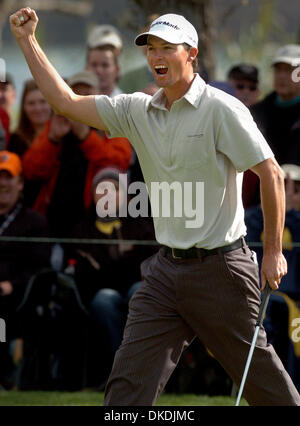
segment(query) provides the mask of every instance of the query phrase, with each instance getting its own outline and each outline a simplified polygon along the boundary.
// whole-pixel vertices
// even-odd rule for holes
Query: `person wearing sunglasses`
[[[257,102],[260,94],[259,87],[259,70],[254,66],[249,64],[241,63],[234,66],[227,72],[227,80],[229,84],[234,87],[236,97],[249,108]],[[260,188],[258,176],[250,170],[247,170],[244,174],[242,192],[242,196],[244,208],[255,206],[260,203]]]
[[[259,86],[259,71],[255,66],[247,64],[238,64],[230,69],[227,75],[227,79],[230,84],[235,88],[235,93],[236,97],[248,107],[253,105],[258,102],[260,93]]]

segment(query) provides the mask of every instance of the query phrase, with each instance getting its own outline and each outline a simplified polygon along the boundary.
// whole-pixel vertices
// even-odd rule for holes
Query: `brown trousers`
[[[129,406],[146,405],[154,405],[178,362],[183,351],[197,335],[202,342],[213,354],[237,385],[240,384],[254,332],[260,304],[260,295],[258,269],[250,249],[245,244],[242,248],[226,253],[221,253],[198,259],[175,259],[163,248],[156,254],[145,261],[142,265],[143,283],[130,300],[128,317],[122,344],[116,354],[113,367],[106,388],[104,405],[125,405]],[[262,327],[259,333],[243,394],[250,405],[300,405],[300,396],[272,346],[267,343],[265,331]]]

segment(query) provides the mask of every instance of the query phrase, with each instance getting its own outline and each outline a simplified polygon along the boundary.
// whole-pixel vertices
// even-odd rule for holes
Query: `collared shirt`
[[[125,137],[129,139],[137,153],[148,190],[151,203],[156,236],[159,243],[176,248],[188,248],[194,246],[210,249],[229,244],[245,234],[244,211],[241,198],[243,171],[244,171],[274,155],[256,125],[248,109],[240,101],[224,92],[205,84],[198,74],[185,95],[173,103],[169,112],[166,106],[166,98],[162,88],[152,97],[143,93],[135,93],[131,95],[120,95],[112,99],[103,95],[96,96],[95,101],[101,118],[107,127],[111,137]],[[170,188],[170,212],[163,208],[163,200],[157,200],[157,192],[151,189],[163,182]],[[164,202],[168,203],[168,190],[163,193]],[[160,208],[159,217],[155,216]]]

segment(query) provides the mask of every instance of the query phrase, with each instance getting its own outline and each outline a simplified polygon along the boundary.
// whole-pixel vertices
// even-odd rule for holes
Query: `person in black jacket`
[[[297,158],[295,158],[295,136],[294,134],[296,130],[299,136],[300,104],[300,83],[298,78],[294,79],[297,68],[300,64],[300,45],[286,45],[278,50],[272,63],[274,74],[274,91],[268,95],[261,101],[251,107],[250,110],[256,123],[270,145],[279,164],[289,163],[291,162],[300,164],[300,149],[296,153]],[[293,149],[293,158],[291,158],[291,152]]]
[[[259,97],[260,93],[259,86],[259,71],[257,67],[251,64],[244,63],[240,63],[230,68],[227,74],[227,81],[234,87],[235,91],[235,95],[241,102],[245,104],[248,108],[258,102]]]
[[[90,311],[92,317],[106,340],[105,347],[108,353],[107,375],[110,371],[114,355],[121,342],[127,315],[128,302],[142,280],[140,269],[141,262],[156,252],[157,247],[150,245],[138,245],[122,242],[122,240],[155,240],[153,224],[148,219],[141,217],[119,217],[118,213],[122,203],[128,203],[125,176],[127,181],[128,175],[113,167],[108,167],[100,170],[95,176],[93,182],[93,192],[94,204],[88,217],[77,226],[73,236],[79,238],[101,239],[108,240],[120,240],[120,244],[82,244],[69,256],[74,258],[68,260],[75,265],[75,279],[81,298]],[[102,216],[98,202],[103,194],[97,194],[97,186],[102,183],[108,183],[113,185],[116,190],[116,206],[117,214],[100,218],[97,212]]]
[[[7,241],[4,237],[43,237],[47,235],[47,223],[43,216],[23,206],[22,198],[23,182],[21,160],[16,154],[6,151],[0,151],[0,317],[6,322],[6,342],[0,345],[0,384],[4,382],[4,378],[8,373],[8,349],[9,343],[13,338],[22,336],[22,331],[18,322],[16,311],[24,296],[26,287],[31,277],[43,268],[47,267],[50,255],[48,246],[28,243]]]

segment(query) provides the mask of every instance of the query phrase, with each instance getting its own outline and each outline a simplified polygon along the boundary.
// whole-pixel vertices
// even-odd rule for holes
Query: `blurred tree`
[[[35,10],[44,11],[54,11],[63,13],[68,14],[80,16],[87,16],[91,13],[93,6],[93,0],[27,0],[25,5],[23,0],[0,0],[0,48],[2,44],[2,33],[4,25],[8,19],[11,14],[15,12],[19,9],[23,7],[30,7]]]
[[[154,13],[162,14],[167,13],[176,13],[184,15],[187,19],[193,23],[199,35],[199,58],[200,68],[205,69],[209,79],[214,79],[215,71],[215,13],[214,0],[151,0],[151,2],[147,0],[132,0],[135,5],[142,14],[142,18],[144,22],[147,22],[147,17]]]
[[[224,73],[228,71],[229,67],[235,64],[243,62],[247,63],[251,63],[259,68],[261,76],[261,91],[264,95],[272,89],[272,70],[270,66],[273,57],[278,47],[278,42],[274,40],[280,40],[281,45],[295,41],[290,39],[290,36],[282,24],[277,7],[277,0],[265,0],[261,2],[257,11],[257,16],[255,21],[249,24],[246,29],[243,25],[240,26],[238,35],[234,41],[228,38],[225,33],[219,32],[218,39],[220,43],[220,54],[222,50],[222,54],[223,64],[219,54],[220,68]],[[225,68],[225,59],[228,66]]]

